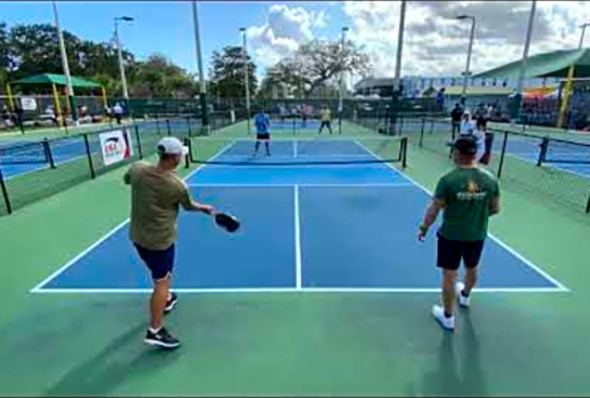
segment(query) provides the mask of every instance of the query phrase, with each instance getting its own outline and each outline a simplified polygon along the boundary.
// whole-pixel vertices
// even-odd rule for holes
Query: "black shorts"
[[[268,133],[257,133],[256,137],[258,141],[259,140],[270,140],[270,134]]]
[[[153,280],[157,281],[163,279],[172,273],[174,264],[175,250],[175,246],[173,243],[169,248],[162,250],[154,250],[146,249],[136,244],[134,244],[139,255],[151,271]]]
[[[331,122],[329,121],[322,121],[320,125],[320,129],[323,129],[324,126],[330,129],[331,127]]]
[[[484,240],[476,241],[459,241],[449,240],[437,234],[438,239],[437,250],[437,267],[448,270],[458,270],[462,259],[466,268],[474,268],[478,266],[484,246]]]

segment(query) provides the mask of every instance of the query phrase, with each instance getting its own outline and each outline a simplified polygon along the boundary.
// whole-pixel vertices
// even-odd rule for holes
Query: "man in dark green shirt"
[[[433,314],[442,327],[448,330],[454,330],[455,324],[453,313],[454,301],[457,295],[461,307],[469,307],[469,294],[477,282],[478,266],[487,233],[489,217],[499,213],[500,209],[500,194],[497,180],[487,171],[478,167],[476,162],[477,144],[474,138],[467,136],[459,137],[452,145],[454,161],[457,167],[443,175],[437,185],[433,201],[428,208],[423,222],[420,226],[418,238],[423,241],[430,227],[435,221],[441,209],[443,210],[443,223],[438,231],[437,266],[443,270],[442,296],[443,306],[433,305]],[[458,269],[462,259],[466,268],[464,283],[456,283]]]

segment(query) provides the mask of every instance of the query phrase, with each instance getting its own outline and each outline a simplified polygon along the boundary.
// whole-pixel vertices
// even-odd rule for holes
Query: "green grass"
[[[184,346],[176,352],[163,352],[147,348],[141,343],[146,322],[146,295],[105,295],[32,295],[28,290],[129,216],[129,190],[120,183],[125,168],[121,168],[21,209],[11,216],[0,218],[0,278],[6,282],[3,291],[5,305],[0,306],[0,355],[5,365],[0,373],[0,395],[149,395],[404,395],[408,396],[443,395],[590,395],[587,373],[590,368],[590,348],[587,342],[590,331],[590,270],[584,262],[590,255],[590,247],[585,244],[590,228],[585,215],[524,194],[503,183],[503,212],[490,223],[492,232],[571,289],[569,293],[518,293],[474,294],[472,308],[458,315],[458,330],[453,336],[443,333],[431,318],[428,309],[438,298],[436,294],[258,294],[185,295],[166,322],[183,339]],[[408,175],[432,190],[439,175],[450,167],[448,158],[410,145]],[[230,127],[223,134],[241,136],[244,124]],[[433,264],[416,264],[428,272],[437,272]],[[184,175],[195,168],[178,170]],[[355,136],[362,131],[349,131]]]

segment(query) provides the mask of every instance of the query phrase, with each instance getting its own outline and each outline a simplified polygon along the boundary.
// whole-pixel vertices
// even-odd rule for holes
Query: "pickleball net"
[[[190,152],[189,156],[192,163],[216,165],[241,166],[251,166],[262,165],[266,166],[317,165],[363,165],[385,163],[399,163],[402,167],[406,167],[407,161],[407,138],[402,136],[387,136],[383,137],[348,137],[344,138],[336,137],[285,139],[271,140],[269,144],[270,156],[266,155],[265,141],[261,141],[257,152],[255,152],[256,139],[224,139],[205,137],[187,140]]]

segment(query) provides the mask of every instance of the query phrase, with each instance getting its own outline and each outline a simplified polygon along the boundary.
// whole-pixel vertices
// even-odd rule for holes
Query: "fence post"
[[[167,135],[169,136],[173,135],[171,133],[170,122],[170,121],[167,117],[166,121],[167,131]]]
[[[83,134],[86,152],[88,158],[91,176],[91,179],[95,179],[96,176],[93,164],[88,137],[88,134]]]
[[[497,172],[497,178],[500,179],[501,177],[501,172],[502,174],[504,160],[507,146],[508,135],[508,131],[504,131],[504,136],[501,153],[500,156],[500,160]]]
[[[139,159],[143,159],[143,156],[141,142],[138,125],[136,124],[134,127],[136,140],[137,144],[138,152]]]
[[[50,165],[51,169],[55,169],[56,168],[53,157],[51,151],[48,139],[46,137],[42,142],[46,156],[47,159]]]
[[[8,214],[12,214],[12,209],[7,190],[4,179],[2,173],[1,169],[0,172],[0,185],[2,192],[7,211]]]
[[[549,139],[546,137],[544,137],[542,142],[540,146],[541,147],[538,160],[536,166],[539,167],[541,166],[543,161],[545,160],[548,147],[549,143]]]

